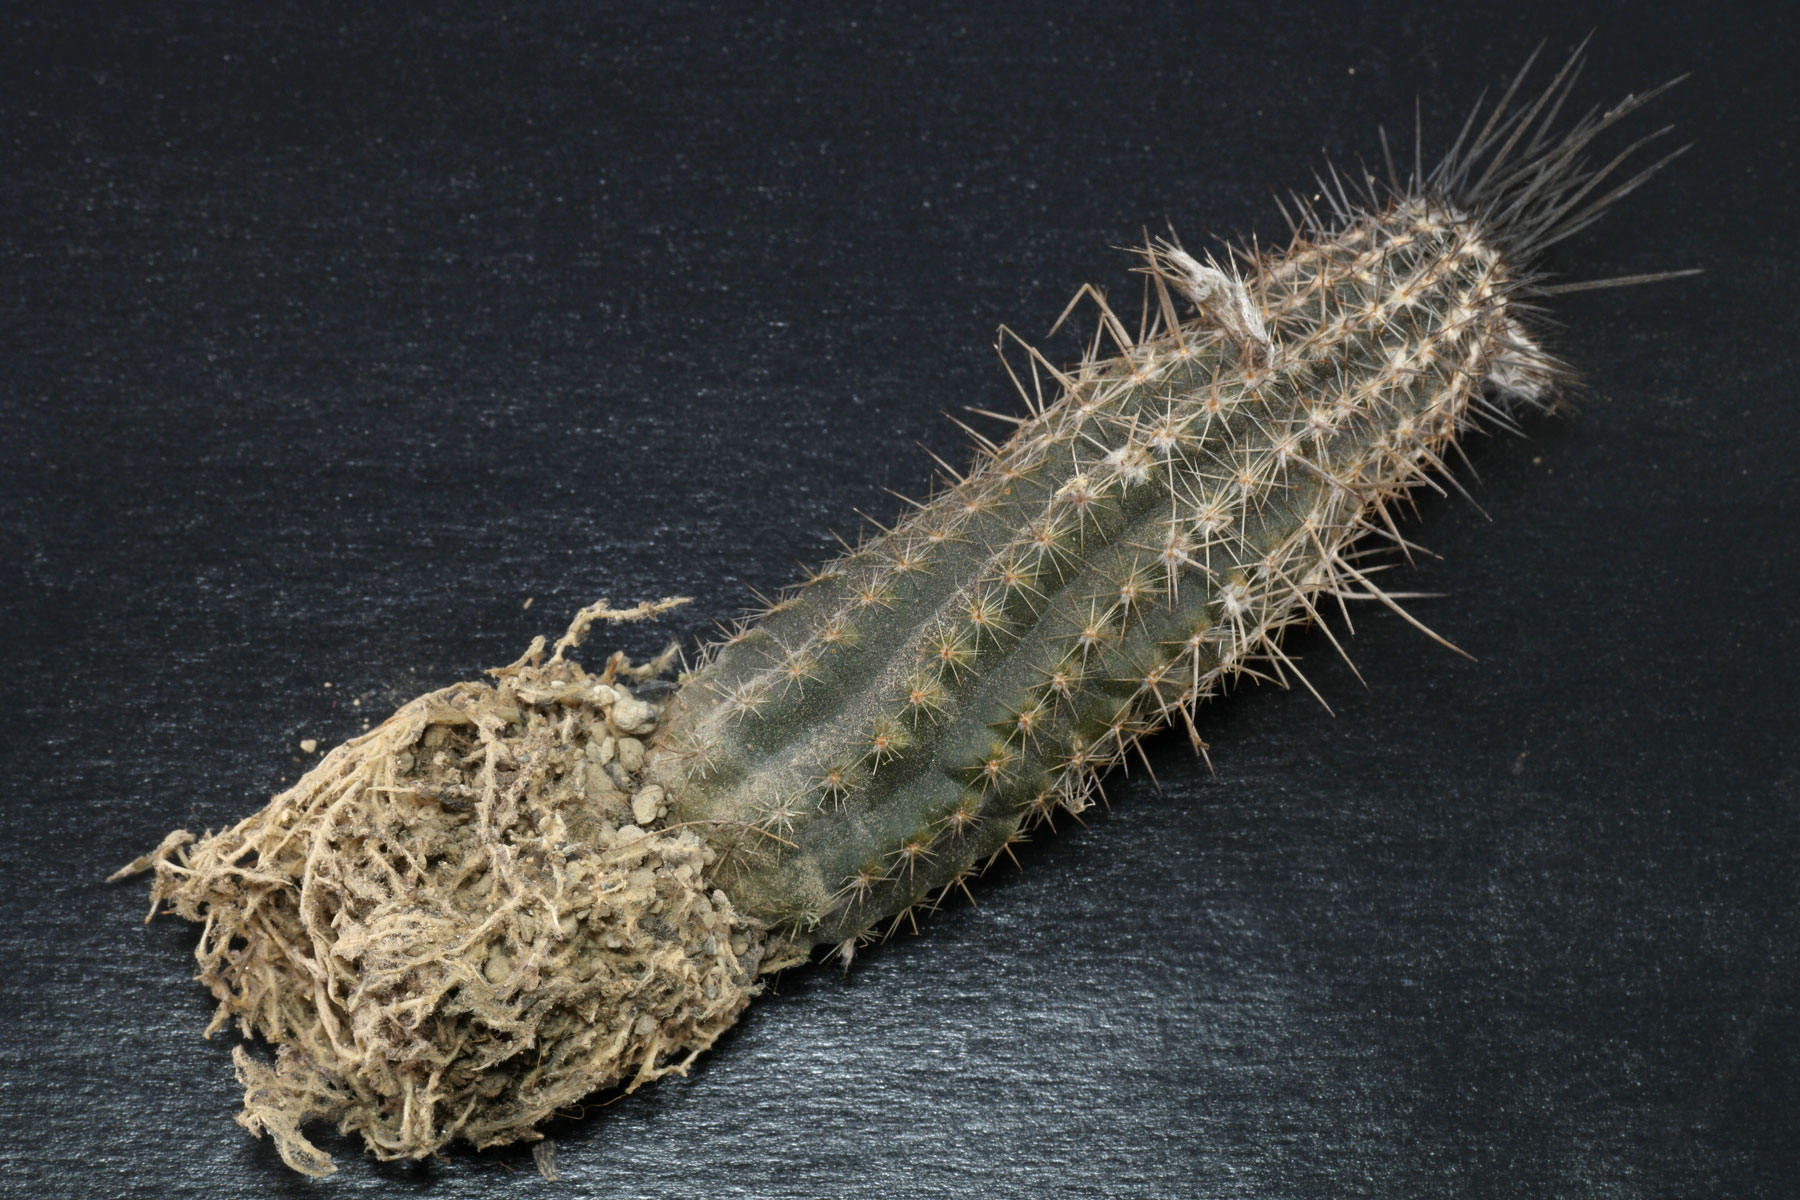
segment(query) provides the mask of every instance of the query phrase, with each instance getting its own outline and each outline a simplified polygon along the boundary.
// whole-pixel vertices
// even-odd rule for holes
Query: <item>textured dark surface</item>
[[[0,1193],[22,1196],[428,1195],[1786,1196],[1800,1174],[1797,627],[1796,121],[1794,18],[1621,6],[1414,4],[1313,12],[1309,6],[1081,8],[1048,17],[849,11],[523,6],[504,19],[363,6],[44,6],[8,14],[0,39],[0,662],[5,669]],[[987,340],[1000,321],[1039,335],[1083,280],[1136,296],[1120,246],[1171,220],[1184,237],[1283,232],[1266,191],[1304,182],[1322,147],[1352,160],[1423,105],[1429,144],[1445,144],[1466,106],[1545,37],[1557,55],[1598,25],[1584,97],[1604,101],[1687,69],[1697,76],[1658,107],[1696,151],[1557,260],[1574,277],[1701,264],[1708,275],[1655,289],[1567,297],[1558,345],[1592,380],[1576,414],[1472,444],[1478,502],[1428,500],[1410,531],[1442,555],[1404,573],[1422,616],[1481,660],[1457,659],[1377,609],[1357,618],[1358,684],[1316,633],[1296,642],[1335,717],[1301,694],[1248,688],[1205,714],[1216,775],[1167,739],[1097,821],[1048,841],[855,969],[791,972],[695,1072],[555,1127],[563,1183],[543,1183],[522,1150],[382,1166],[331,1136],[341,1174],[309,1184],[235,1127],[228,1036],[199,1040],[211,1003],[188,978],[193,931],[172,918],[142,928],[143,887],[99,880],[175,826],[221,826],[294,777],[302,737],[334,743],[408,696],[500,664],[590,598],[692,594],[685,637],[772,585],[930,472],[911,441],[961,453],[939,409],[1011,403]]]

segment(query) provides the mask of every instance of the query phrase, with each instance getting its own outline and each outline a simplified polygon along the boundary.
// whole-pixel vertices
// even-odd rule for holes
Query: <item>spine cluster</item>
[[[1508,314],[1506,266],[1475,220],[1441,204],[1409,200],[1349,223],[1327,238],[1298,234],[1285,252],[1245,260],[1243,277],[1206,266],[1166,244],[1145,251],[1155,303],[1135,338],[1100,301],[1102,335],[1114,344],[1065,375],[1034,355],[1027,416],[1003,446],[984,442],[974,467],[897,523],[824,566],[715,648],[681,688],[663,739],[678,819],[700,823],[721,855],[716,874],[737,905],[803,947],[849,941],[961,881],[1037,823],[1089,805],[1103,773],[1148,733],[1179,719],[1200,748],[1192,708],[1238,673],[1301,678],[1276,641],[1283,628],[1319,618],[1322,604],[1384,595],[1359,563],[1365,544],[1401,542],[1389,513],[1395,500],[1445,470],[1444,457],[1494,381],[1530,396],[1552,372]],[[1199,318],[1177,319],[1182,300],[1198,305]],[[1046,375],[1058,398],[1040,400]]]

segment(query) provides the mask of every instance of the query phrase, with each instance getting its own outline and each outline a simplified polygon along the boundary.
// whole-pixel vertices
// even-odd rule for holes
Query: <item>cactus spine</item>
[[[972,469],[899,521],[823,567],[711,650],[676,696],[657,744],[678,819],[699,825],[720,857],[713,874],[735,903],[801,951],[853,940],[951,887],[1038,822],[1088,806],[1102,774],[1149,732],[1180,719],[1199,749],[1193,706],[1241,673],[1305,681],[1277,643],[1280,632],[1348,599],[1375,598],[1399,609],[1358,564],[1370,547],[1405,545],[1391,516],[1396,501],[1441,475],[1459,435],[1498,398],[1539,402],[1554,391],[1560,373],[1517,316],[1521,299],[1554,292],[1532,268],[1540,249],[1586,224],[1659,165],[1595,196],[1620,159],[1590,170],[1579,155],[1596,134],[1656,92],[1548,136],[1573,74],[1567,66],[1539,99],[1510,110],[1511,90],[1471,139],[1475,115],[1442,165],[1354,201],[1341,183],[1321,185],[1335,212],[1326,220],[1303,204],[1292,242],[1278,254],[1241,254],[1229,273],[1164,243],[1143,251],[1156,303],[1132,337],[1101,298],[1096,351],[1067,375],[1034,354],[1028,414],[1003,446],[983,441]],[[1059,396],[1044,405],[1036,387],[1047,374]],[[1200,315],[1178,318],[1185,299]]]

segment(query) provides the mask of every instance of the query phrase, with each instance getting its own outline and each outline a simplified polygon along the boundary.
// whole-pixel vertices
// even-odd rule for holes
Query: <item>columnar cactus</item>
[[[1513,113],[1503,104],[1430,175],[1393,176],[1384,195],[1371,180],[1366,204],[1334,182],[1329,220],[1304,205],[1289,246],[1221,271],[1166,243],[1145,248],[1157,317],[1132,337],[1098,295],[1102,333],[1113,345],[1066,374],[1035,357],[1028,413],[1005,444],[983,443],[974,466],[898,523],[821,568],[716,647],[683,685],[658,743],[678,817],[698,824],[722,857],[715,873],[736,904],[801,949],[834,944],[850,955],[855,939],[961,880],[1036,822],[1087,806],[1101,775],[1147,733],[1179,719],[1200,749],[1192,709],[1234,675],[1260,672],[1305,681],[1277,643],[1281,631],[1349,598],[1377,598],[1397,608],[1358,564],[1365,549],[1404,544],[1391,516],[1395,500],[1447,473],[1446,456],[1479,413],[1551,396],[1560,370],[1527,330],[1520,299],[1549,291],[1533,270],[1540,249],[1586,223],[1649,171],[1595,196],[1619,160],[1589,171],[1579,156],[1594,135],[1649,97],[1629,101],[1553,140],[1546,132],[1567,86],[1567,69],[1539,100]],[[1036,401],[1045,375],[1058,397]]]
[[[538,1123],[587,1092],[680,1071],[736,1018],[764,973],[831,946],[848,961],[860,939],[962,881],[1035,823],[1088,806],[1103,774],[1148,733],[1178,720],[1200,749],[1194,706],[1240,673],[1305,683],[1279,636],[1354,598],[1398,604],[1371,579],[1367,553],[1406,545],[1393,511],[1409,492],[1445,476],[1459,435],[1485,414],[1503,421],[1512,403],[1547,404],[1563,375],[1530,330],[1530,303],[1559,291],[1648,279],[1553,285],[1537,272],[1538,257],[1660,166],[1611,182],[1625,155],[1590,168],[1585,148],[1647,95],[1553,132],[1573,76],[1573,59],[1537,100],[1514,107],[1512,90],[1436,169],[1367,180],[1367,200],[1322,180],[1329,215],[1302,203],[1286,248],[1204,263],[1168,242],[1144,248],[1154,314],[1132,335],[1102,300],[1096,351],[1066,374],[1033,353],[1016,432],[898,522],[818,570],[707,653],[660,712],[630,689],[667,665],[612,662],[597,676],[563,657],[592,620],[649,619],[669,604],[590,608],[546,659],[543,641],[494,679],[425,695],[329,757],[260,813],[201,841],[180,830],[127,870],[156,868],[155,900],[207,926],[196,955],[219,1012],[279,1047],[273,1066],[240,1054],[247,1128],[272,1135],[289,1165],[313,1175],[333,1169],[302,1128],[321,1119],[360,1133],[379,1157],[424,1157],[458,1136],[482,1145],[542,1137]]]

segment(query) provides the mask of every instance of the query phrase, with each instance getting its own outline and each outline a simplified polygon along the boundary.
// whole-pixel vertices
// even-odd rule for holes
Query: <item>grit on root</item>
[[[685,1067],[730,1025],[755,992],[764,938],[704,877],[712,853],[691,829],[665,825],[662,789],[642,781],[643,743],[659,713],[627,687],[663,672],[671,655],[637,667],[617,653],[597,676],[563,657],[595,620],[642,620],[681,603],[669,600],[615,611],[602,602],[583,611],[546,661],[544,639],[487,683],[462,683],[412,700],[376,729],[339,747],[256,815],[209,837],[178,830],[115,877],[154,868],[151,917],[164,905],[204,926],[197,951],[201,979],[220,1001],[206,1035],[231,1021],[274,1046],[273,1065],[237,1046],[233,1057],[246,1094],[240,1124],[271,1136],[288,1166],[314,1177],[333,1172],[332,1159],[304,1137],[302,1126],[321,1119],[360,1135],[381,1159],[426,1157],[457,1137],[480,1147],[541,1137],[536,1124],[599,1088],[636,1086]]]

